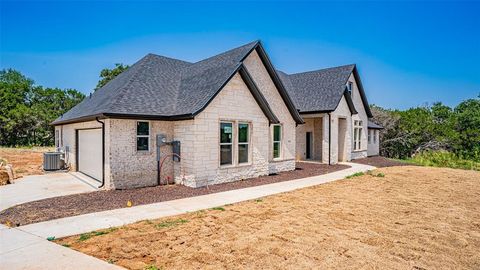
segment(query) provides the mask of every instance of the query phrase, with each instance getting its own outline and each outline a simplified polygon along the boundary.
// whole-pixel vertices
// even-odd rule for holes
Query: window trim
[[[351,96],[353,96],[353,83],[352,81],[348,81],[347,84],[347,89]]]
[[[136,152],[143,153],[150,152],[151,148],[150,146],[151,142],[150,143],[151,129],[151,122],[147,120],[139,120],[135,122],[136,135],[135,138]],[[148,124],[148,135],[138,135],[138,123],[141,123],[139,122],[144,122]],[[147,150],[139,150],[138,147],[138,139],[139,137],[146,138],[148,138],[147,143]]]
[[[235,166],[236,162],[235,157],[235,133],[235,121],[229,120],[221,120],[220,119],[218,128],[219,136],[219,151],[218,149],[219,155],[219,166],[222,167],[230,167]],[[230,143],[222,143],[221,140],[221,124],[224,123],[231,124],[232,128],[232,138]],[[231,145],[231,163],[229,164],[222,164],[221,155],[221,146],[224,145]]]
[[[363,124],[363,120],[354,120],[353,123],[353,151],[362,151],[361,145],[362,147],[361,139],[362,141]]]
[[[272,159],[275,160],[281,160],[283,155],[282,147],[283,143],[283,125],[281,124],[273,124],[272,127],[272,153]],[[280,128],[280,136],[279,141],[275,141],[275,126],[279,126]],[[275,157],[274,151],[275,147],[275,143],[279,143],[279,153],[278,157]]]
[[[237,144],[237,160],[236,165],[246,165],[251,164],[251,157],[250,153],[251,147],[250,148],[251,142],[251,123],[246,121],[237,121],[236,127],[237,133],[237,140],[236,138]],[[248,129],[247,132],[247,142],[241,142],[239,141],[240,137],[239,134],[240,136],[239,128],[241,124],[246,124]],[[240,162],[240,153],[239,149],[240,149],[239,145],[247,145],[247,162]]]

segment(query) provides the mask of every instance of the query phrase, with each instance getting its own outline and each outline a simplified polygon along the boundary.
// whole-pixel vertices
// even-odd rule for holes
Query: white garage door
[[[79,171],[91,177],[101,181],[102,177],[102,129],[88,129],[84,130],[78,130],[78,171]]]

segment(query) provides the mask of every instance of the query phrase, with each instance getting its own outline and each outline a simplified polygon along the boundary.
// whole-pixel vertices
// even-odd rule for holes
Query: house
[[[102,186],[108,189],[120,189],[153,186],[168,179],[192,187],[196,187],[261,176],[295,169],[296,126],[304,123],[260,42],[256,41],[195,63],[149,54],[143,58],[53,122],[56,136],[56,146],[64,149],[66,162],[71,170],[81,172],[102,182]]]
[[[378,131],[381,127],[369,121],[372,115],[355,65],[351,65],[289,75],[275,70],[261,43],[256,41],[195,63],[149,54],[143,58],[54,121],[56,146],[65,151],[65,162],[71,170],[81,172],[101,182],[106,189],[121,189],[152,186],[167,182],[179,183],[192,187],[197,187],[256,177],[295,169],[295,160],[315,160],[330,164],[378,154]]]
[[[343,66],[293,74],[277,71],[286,89],[306,124],[296,127],[296,158],[300,160],[314,160],[329,164],[361,158],[379,154],[379,142],[378,131],[381,127],[368,120],[373,117],[355,64]]]

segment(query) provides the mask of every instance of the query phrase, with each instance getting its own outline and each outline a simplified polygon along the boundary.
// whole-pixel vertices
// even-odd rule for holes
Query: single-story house
[[[169,181],[195,187],[246,179],[295,169],[296,160],[317,160],[327,163],[335,163],[378,153],[378,137],[367,146],[366,130],[371,115],[356,67],[352,65],[324,70],[289,75],[275,70],[261,43],[256,41],[201,61],[193,63],[152,54],[147,55],[54,121],[56,146],[65,152],[65,162],[71,170],[81,172],[101,182],[105,189],[121,189],[152,186]],[[370,152],[370,144],[377,147]]]
[[[71,170],[78,171],[98,180],[108,189],[119,189],[152,186],[168,179],[192,187],[196,187],[256,177],[295,169],[296,126],[304,123],[260,42],[256,41],[195,63],[188,62],[152,54],[147,55],[53,122],[55,129],[57,147],[62,147],[66,153],[64,158]]]
[[[355,64],[343,66],[293,74],[277,71],[295,106],[306,123],[297,127],[296,132],[296,159],[301,160],[314,160],[329,164],[333,164],[374,155],[378,155],[379,151],[378,129],[383,128],[369,120],[373,117]]]

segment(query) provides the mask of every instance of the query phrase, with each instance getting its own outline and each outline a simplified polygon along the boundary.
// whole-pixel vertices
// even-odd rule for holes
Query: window
[[[348,81],[350,82],[347,83],[347,91],[348,91],[350,95],[352,95],[353,87],[353,82]]]
[[[233,163],[233,123],[229,122],[221,122],[220,125],[220,165],[232,165]]]
[[[363,130],[362,126],[363,122],[359,120],[355,120],[354,123],[354,150],[360,150],[361,148],[361,142],[362,130]]]
[[[239,123],[238,126],[238,163],[248,163],[249,161],[249,124],[247,123]]]
[[[281,125],[273,125],[273,158],[280,158],[281,154],[281,141],[282,137],[281,130]]]
[[[59,130],[55,130],[55,145],[57,148],[60,147],[59,138]]]
[[[369,130],[368,133],[368,143],[371,144],[372,142],[372,137],[371,139],[373,131],[374,130]]]
[[[137,151],[149,151],[149,122],[144,122],[138,121],[137,124],[137,132],[136,136],[137,146]]]
[[[373,132],[373,143],[376,144],[377,142],[377,136],[378,132],[379,131],[375,130]]]

